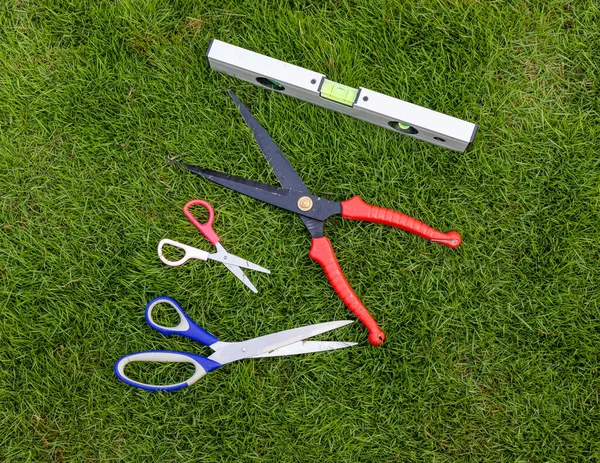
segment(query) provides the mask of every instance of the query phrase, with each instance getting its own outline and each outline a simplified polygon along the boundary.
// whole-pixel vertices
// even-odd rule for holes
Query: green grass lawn
[[[600,114],[600,4],[596,1],[353,1],[299,2],[85,1],[2,0],[0,12],[0,461],[200,461],[205,462],[600,461]],[[166,338],[145,324],[144,307],[159,294],[174,297],[200,325],[229,342],[313,323],[353,317],[332,290],[319,265],[308,258],[310,238],[298,217],[205,181],[165,161],[168,157],[273,184],[277,181],[227,94],[229,86],[269,132],[314,193],[338,201],[358,194],[370,203],[402,211],[442,231],[459,230],[464,242],[456,251],[390,227],[331,218],[325,226],[348,280],[389,337],[381,348],[370,346],[364,329],[358,322],[319,339],[357,341],[356,348],[296,357],[244,360],[207,375],[192,387],[176,393],[152,393],[125,386],[112,373],[116,358],[138,350],[169,349],[208,354],[209,350],[183,338]],[[480,125],[474,145],[467,153],[451,152],[211,71],[204,55],[212,37],[320,72],[342,84],[367,87]],[[194,197],[210,201],[216,209],[215,228],[229,251],[271,269],[272,275],[247,272],[260,291],[255,296],[221,265],[196,261],[175,269],[162,264],[155,253],[158,241],[166,237],[208,250],[212,249],[181,212],[182,205]]]

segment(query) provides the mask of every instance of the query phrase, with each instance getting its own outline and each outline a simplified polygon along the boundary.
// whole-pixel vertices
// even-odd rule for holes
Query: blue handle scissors
[[[130,354],[120,358],[115,364],[114,371],[119,379],[129,385],[150,391],[173,391],[192,385],[207,373],[233,361],[249,358],[284,356],[339,349],[358,344],[353,342],[303,341],[306,339],[344,326],[354,322],[350,320],[328,322],[287,330],[240,342],[223,342],[199,326],[186,314],[178,303],[172,298],[162,296],[154,299],[147,304],[145,315],[147,323],[154,329],[167,336],[177,335],[189,338],[211,348],[215,352],[208,357],[183,352],[169,351],[149,351]],[[124,370],[126,365],[135,362],[189,363],[195,366],[195,372],[188,380],[179,383],[167,385],[152,385],[133,380],[127,377]],[[168,327],[157,324],[152,318],[152,310],[160,303],[167,303],[176,310],[180,318],[178,326]]]

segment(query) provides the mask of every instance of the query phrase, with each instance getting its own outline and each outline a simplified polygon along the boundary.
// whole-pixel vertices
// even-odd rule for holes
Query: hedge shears
[[[385,335],[354,292],[345,277],[338,263],[329,239],[323,235],[324,220],[333,215],[339,215],[347,219],[379,223],[399,228],[436,243],[455,248],[461,243],[461,236],[455,231],[442,233],[424,224],[413,218],[399,212],[367,204],[358,195],[339,203],[312,194],[275,143],[264,129],[233,93],[229,91],[230,95],[253,134],[256,141],[283,188],[278,188],[274,186],[175,161],[174,162],[194,173],[225,187],[264,202],[298,214],[312,237],[312,245],[308,256],[321,265],[327,278],[340,298],[369,331],[369,342],[374,345],[380,345],[385,339]]]

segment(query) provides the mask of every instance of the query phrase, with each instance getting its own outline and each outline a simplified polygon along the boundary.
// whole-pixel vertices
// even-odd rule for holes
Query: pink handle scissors
[[[212,207],[208,202],[201,200],[192,200],[185,204],[183,208],[184,213],[195,227],[207,238],[210,243],[216,246],[218,252],[211,254],[202,250],[168,239],[161,240],[158,246],[158,255],[162,262],[170,266],[179,266],[191,259],[197,259],[205,261],[209,259],[223,263],[235,276],[254,292],[257,293],[255,286],[251,283],[243,272],[242,268],[253,270],[269,274],[269,270],[232,254],[228,253],[220,243],[220,238],[212,227],[214,220],[214,211]],[[166,258],[163,254],[163,249],[164,245],[169,245],[180,249],[185,252],[184,256],[180,259],[176,261],[172,261]],[[190,212],[190,207],[195,205],[203,207],[207,209],[209,216],[206,223],[200,223],[194,215]]]

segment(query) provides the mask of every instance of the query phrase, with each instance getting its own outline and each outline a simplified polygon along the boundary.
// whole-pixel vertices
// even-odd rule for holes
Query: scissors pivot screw
[[[298,208],[302,211],[309,211],[313,206],[313,202],[311,198],[307,196],[302,196],[298,201]]]

